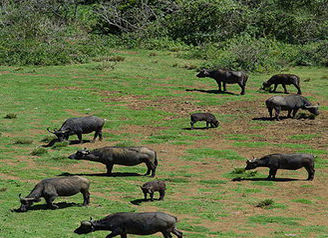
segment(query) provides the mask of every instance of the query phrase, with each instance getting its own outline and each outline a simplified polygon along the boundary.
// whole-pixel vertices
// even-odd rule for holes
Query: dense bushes
[[[328,59],[328,2],[321,0],[300,0],[296,1],[270,0],[174,0],[148,1],[134,0],[78,0],[46,0],[42,1],[34,0],[25,0],[21,1],[0,1],[0,24],[1,28],[0,37],[0,64],[7,65],[55,65],[88,62],[92,57],[106,55],[112,47],[121,47],[181,51],[186,53],[179,53],[185,57],[195,57],[207,60],[206,65],[212,67],[221,67],[251,71],[265,71],[281,69],[293,65],[327,65]]]

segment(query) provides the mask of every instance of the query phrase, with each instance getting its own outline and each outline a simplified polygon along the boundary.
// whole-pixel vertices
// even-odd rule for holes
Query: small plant
[[[233,174],[241,174],[245,173],[245,168],[234,168],[234,170],[230,173]]]
[[[34,149],[31,153],[31,155],[36,156],[40,156],[44,154],[48,153],[47,149],[43,148],[39,147],[41,148],[38,148]]]
[[[153,57],[159,55],[157,53],[153,52],[148,55],[151,57]]]
[[[256,206],[256,207],[260,207],[263,208],[268,207],[274,204],[274,201],[271,199],[266,199],[264,200],[259,202]]]
[[[47,136],[45,136],[45,137],[41,139],[41,142],[49,143],[50,142],[56,139],[57,139],[57,137],[49,135]]]
[[[112,56],[108,58],[108,61],[118,62],[126,60],[125,59],[125,57],[119,56]]]
[[[134,146],[134,143],[130,141],[124,141],[119,143],[118,143],[114,146],[127,147]]]
[[[185,68],[189,70],[192,70],[198,68],[198,66],[189,64],[187,64],[182,67]]]
[[[100,71],[114,70],[117,64],[117,62],[115,61],[113,62],[109,61],[105,61],[103,62],[102,62],[99,64],[91,68],[93,70],[102,70]]]
[[[52,147],[53,149],[57,149],[68,146],[69,144],[69,142],[67,141],[61,141],[63,142],[59,142],[53,145]]]
[[[20,139],[15,139],[14,144],[32,144],[33,142],[34,141],[30,139],[18,138]]]
[[[8,119],[16,119],[17,118],[17,114],[11,113],[8,114],[3,118]]]
[[[3,192],[7,191],[7,188],[0,188],[0,192]]]

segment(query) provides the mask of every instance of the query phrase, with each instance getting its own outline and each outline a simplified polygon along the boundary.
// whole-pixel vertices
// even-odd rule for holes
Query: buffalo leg
[[[269,92],[276,92],[277,86],[279,85],[275,84],[274,85],[274,89]]]
[[[209,127],[209,122],[206,121],[206,129],[210,128]]]
[[[150,200],[153,201],[154,201],[153,196],[154,198],[154,192],[151,192],[150,195]]]
[[[221,92],[222,91],[221,86],[221,81],[217,81],[219,92]]]
[[[292,117],[295,118],[296,114],[298,111],[298,109],[294,109],[293,112],[293,113]]]
[[[297,94],[301,94],[301,90],[299,86],[295,84],[293,84],[297,89],[298,90]]]
[[[88,205],[90,202],[90,193],[87,191],[81,191],[83,195],[84,200],[83,205],[84,206]]]
[[[244,95],[245,93],[245,87],[242,83],[238,82],[238,84],[241,88],[241,92],[240,95]]]
[[[280,121],[278,120],[280,120],[279,116],[280,110],[280,108],[275,108],[275,116],[276,120]]]
[[[275,179],[275,174],[276,176],[277,169],[273,168],[272,167],[269,171],[269,175],[267,179]]]
[[[172,233],[178,237],[178,238],[182,238],[183,237],[183,233],[182,232],[178,230],[174,227],[172,230]]]
[[[147,198],[147,192],[143,192],[144,194],[144,199],[146,202]]]
[[[194,122],[192,121],[190,122],[191,126],[191,130],[193,130],[194,129],[193,124],[194,126]]]
[[[155,176],[156,166],[155,164],[147,160],[145,161],[147,168],[147,173],[143,175],[146,176],[150,174],[151,171],[151,177],[154,177]]]
[[[288,94],[288,92],[286,88],[285,84],[282,84],[282,86],[284,89],[284,93],[287,94]]]
[[[268,111],[271,119],[272,119],[272,115],[273,117],[272,112],[273,112],[273,108],[268,108]]]
[[[124,235],[125,235],[126,238],[126,235],[124,234],[119,234],[121,233],[120,232],[113,230],[115,231],[112,231],[108,236],[107,234],[106,238],[109,238],[117,236],[117,235],[121,235],[122,238],[122,235],[123,235],[124,238]]]
[[[113,164],[111,163],[107,163],[109,164],[106,164],[107,171],[107,175],[111,175],[112,174]]]
[[[165,190],[160,190],[159,193],[160,195],[159,200],[164,200],[165,192]]]
[[[172,238],[172,236],[169,231],[163,231],[162,233],[164,237],[165,238]]]
[[[288,115],[287,116],[288,118],[292,116],[291,115],[292,109],[288,110]]]
[[[54,196],[50,196],[46,198],[44,199],[46,199],[47,207],[47,208],[52,209],[57,209],[58,207],[58,206],[53,204],[53,201],[59,196],[57,195],[52,195]]]
[[[79,142],[81,145],[83,141],[82,140],[82,133],[78,133],[77,136],[79,140]]]
[[[308,177],[307,180],[311,180],[310,181],[314,179],[314,175],[315,171],[313,167],[311,166],[307,166],[305,167],[308,173]]]
[[[125,234],[121,234],[121,238],[127,238],[127,235]]]
[[[223,90],[224,92],[227,91],[226,87],[226,83],[224,81],[223,84]]]

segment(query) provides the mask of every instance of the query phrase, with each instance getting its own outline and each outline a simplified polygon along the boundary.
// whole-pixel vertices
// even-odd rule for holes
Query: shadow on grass
[[[82,144],[87,143],[94,143],[90,140],[82,140],[82,143],[79,142],[81,141],[77,140],[71,140],[73,141],[68,141],[68,144],[71,145]],[[43,147],[49,147],[53,146],[56,142],[61,142],[57,139],[55,139],[51,140],[48,144],[44,145],[41,146]]]
[[[254,118],[251,120],[258,121],[274,121],[275,119],[274,118],[266,117],[257,117],[259,118]],[[282,118],[281,116],[280,119]]]
[[[205,128],[207,127],[194,127],[194,129],[192,129],[189,127],[187,128],[182,128],[182,130],[201,130],[214,129],[213,127]]]
[[[238,95],[240,94],[236,94],[231,92],[224,91],[214,90],[210,90],[194,89],[186,89],[186,91],[193,91],[206,93],[213,94],[225,94],[234,95]]]
[[[106,173],[89,174],[83,173],[77,173],[75,174],[67,173],[68,172],[57,175],[58,176],[90,176],[107,177],[129,177],[144,176],[137,173],[124,173],[116,172],[118,173],[113,173],[109,175]]]
[[[153,201],[149,200],[151,199],[144,200],[146,199],[137,199],[129,202],[135,205],[139,205],[144,202],[146,202],[161,201],[159,199],[155,199],[154,197]]]
[[[307,181],[305,180],[300,179],[284,178],[269,179],[265,178],[234,178],[231,180],[235,182],[238,181],[267,181],[278,182],[282,182],[299,181]]]
[[[72,202],[69,203],[65,202],[61,202],[57,203],[53,203],[53,204],[58,206],[58,208],[54,210],[60,209],[64,209],[70,207],[81,207],[83,206],[82,202],[81,204],[77,204]],[[47,208],[47,204],[37,204],[30,207],[27,212],[29,211],[38,210],[51,210],[53,209]],[[22,212],[18,209],[13,209],[10,211],[15,212]]]

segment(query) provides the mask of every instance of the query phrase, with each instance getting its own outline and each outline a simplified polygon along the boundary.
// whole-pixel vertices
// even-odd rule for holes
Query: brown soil
[[[218,150],[233,150],[245,158],[258,157],[272,153],[292,153],[300,149],[278,147],[279,144],[307,144],[313,149],[326,150],[328,145],[328,111],[323,111],[315,120],[305,119],[285,119],[267,124],[268,113],[263,102],[269,95],[260,95],[261,99],[250,101],[241,101],[229,102],[221,106],[199,106],[188,97],[181,101],[177,99],[161,98],[154,100],[146,100],[138,96],[118,96],[113,92],[108,93],[100,92],[106,96],[105,101],[125,102],[125,105],[134,110],[138,110],[151,106],[158,109],[175,114],[165,119],[168,120],[180,117],[186,118],[186,127],[189,127],[189,112],[198,111],[210,112],[216,115],[220,122],[220,115],[238,115],[237,119],[221,123],[219,128],[206,130],[207,134],[211,136],[210,140],[197,141],[191,145],[151,144],[143,144],[157,151],[160,162],[157,178],[162,179],[160,171],[172,170],[172,164],[177,171],[187,165],[192,165],[186,170],[191,174],[198,174],[188,179],[190,183],[174,194],[167,194],[167,200],[185,200],[186,194],[190,197],[199,196],[199,190],[203,186],[195,181],[202,180],[224,180],[228,183],[222,185],[222,190],[226,191],[229,196],[225,196],[219,202],[225,206],[228,213],[228,217],[223,217],[213,222],[205,222],[197,225],[204,226],[212,231],[233,232],[240,234],[251,232],[257,237],[272,236],[272,232],[279,230],[279,224],[261,225],[257,224],[253,226],[248,220],[250,216],[261,215],[272,216],[272,210],[255,207],[254,204],[242,204],[242,210],[236,209],[245,196],[259,201],[270,198],[280,204],[286,204],[288,209],[274,209],[274,216],[307,218],[298,222],[303,226],[315,226],[319,225],[328,226],[327,216],[328,204],[326,199],[328,195],[327,184],[327,169],[316,168],[316,178],[312,181],[305,181],[307,174],[304,169],[295,171],[278,170],[277,178],[292,178],[297,180],[282,182],[274,182],[274,186],[257,186],[251,181],[234,182],[222,176],[236,168],[244,167],[246,163],[242,161],[220,160],[210,159],[206,162],[194,161],[187,161],[181,158],[187,149],[198,148],[210,148]],[[267,146],[259,148],[233,146],[234,140],[228,140],[223,136],[232,134],[249,135],[259,135],[250,137],[255,142],[268,142]],[[124,133],[144,135],[145,137],[160,132],[163,128],[148,126],[126,126],[118,131],[105,130],[106,132],[120,134]],[[259,188],[264,192],[245,194],[231,192],[236,187]],[[291,139],[291,135],[305,134],[318,135],[318,137],[302,141]],[[104,141],[94,143],[89,143],[82,146],[91,149],[114,144]],[[68,165],[67,170],[77,173],[90,172],[91,170],[81,168],[81,164],[79,166],[73,165]],[[148,202],[145,206],[140,206],[138,211],[158,211],[157,207]],[[113,200],[119,200],[118,195],[110,195],[97,192],[95,195]],[[310,204],[302,204],[291,201],[300,198],[316,202]],[[93,168],[99,168],[100,173],[105,173],[105,165],[93,163]],[[14,176],[0,174],[1,179],[19,179]],[[179,216],[179,220],[195,218],[185,214]],[[259,168],[260,173],[268,174],[268,168]],[[142,144],[143,137],[133,142],[137,144]],[[67,111],[74,116],[81,116],[72,110]],[[320,104],[328,107],[328,102],[321,100]],[[196,123],[197,127],[203,127],[203,123]],[[35,129],[33,133],[45,133]],[[262,129],[252,129],[255,125]],[[85,161],[80,163],[87,165],[89,162]],[[287,112],[281,112],[283,118]],[[327,160],[327,153],[322,158]],[[297,234],[297,230],[293,232],[287,232]],[[131,54],[137,52],[126,52]],[[221,95],[214,95],[215,98]],[[9,160],[4,163],[11,163]]]

